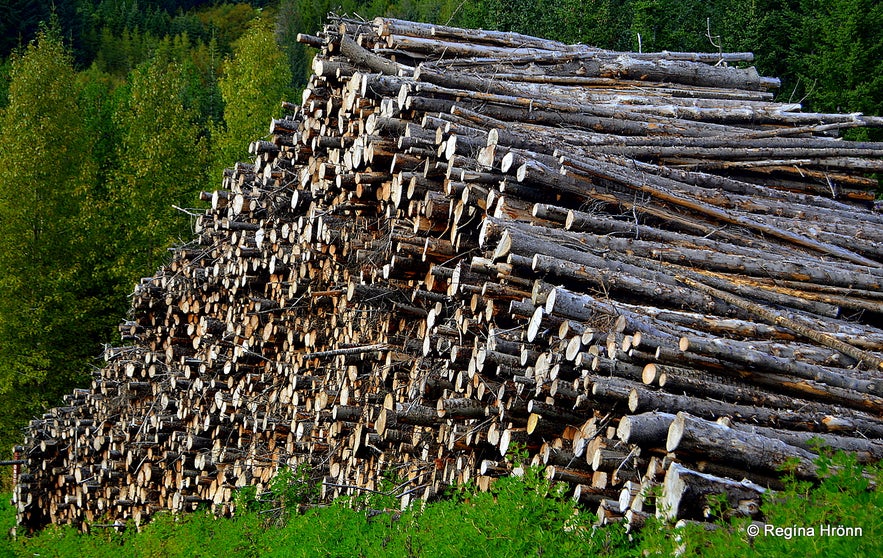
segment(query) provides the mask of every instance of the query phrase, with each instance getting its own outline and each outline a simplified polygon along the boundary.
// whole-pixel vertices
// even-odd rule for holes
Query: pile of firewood
[[[205,505],[230,514],[235,489],[254,484],[260,493],[281,467],[308,467],[326,499],[378,489],[383,475],[395,474],[402,504],[440,496],[448,486],[472,480],[483,488],[512,471],[516,447],[604,521],[626,521],[636,529],[650,513],[674,520],[706,520],[711,496],[724,493],[733,513],[761,518],[760,495],[780,486],[784,466],[800,478],[817,479],[815,438],[869,462],[883,458],[883,219],[875,210],[872,173],[883,171],[883,144],[837,139],[845,128],[883,126],[883,118],[852,114],[812,114],[772,99],[777,80],[757,75],[749,54],[619,53],[502,32],[468,30],[387,19],[364,23],[336,17],[319,35],[299,38],[318,49],[302,105],[286,104],[287,117],[272,122],[269,139],[251,143],[254,160],[229,170],[219,191],[202,194],[210,206],[197,220],[197,238],[172,250],[170,263],[135,288],[130,319],[119,327],[126,345],[108,350],[90,389],[77,390],[58,408],[29,423],[14,500],[22,526],[72,523],[87,527]]]

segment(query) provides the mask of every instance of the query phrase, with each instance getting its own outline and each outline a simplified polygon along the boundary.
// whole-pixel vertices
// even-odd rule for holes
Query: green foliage
[[[13,49],[28,44],[36,35],[42,22],[48,21],[51,12],[52,2],[45,0],[3,0],[0,4],[0,57],[6,57]],[[70,3],[61,1],[57,3],[62,6]]]
[[[254,486],[243,487],[234,495],[234,502],[238,515],[256,512],[271,518],[280,524],[284,524],[292,514],[298,513],[301,507],[316,503],[319,496],[319,488],[318,479],[311,476],[311,469],[308,464],[304,463],[293,469],[287,466],[280,469],[269,485],[269,490],[262,494],[258,494]]]
[[[223,56],[216,42],[194,42],[186,35],[160,37],[168,30],[168,17],[161,26],[155,16],[164,10],[155,3],[106,2],[81,2],[81,19],[97,25],[78,29],[73,17],[64,20],[69,36],[85,41],[92,34],[96,57],[87,70],[76,73],[72,53],[62,44],[60,18],[33,43],[0,67],[0,243],[0,331],[5,337],[0,350],[0,406],[6,411],[0,421],[0,458],[22,437],[18,429],[45,407],[60,404],[61,395],[87,380],[85,374],[127,308],[126,297],[136,277],[153,273],[170,242],[189,237],[188,218],[171,206],[191,206],[208,170],[209,125],[221,119],[223,105],[215,76]]]
[[[653,519],[641,533],[641,547],[651,555],[670,556],[677,550],[684,556],[730,557],[735,558],[751,555],[768,556],[833,556],[842,557],[865,556],[870,557],[883,555],[883,522],[878,511],[883,504],[883,474],[880,465],[863,467],[857,463],[854,456],[840,452],[834,455],[826,454],[817,460],[822,480],[816,485],[790,477],[783,491],[768,494],[762,507],[765,515],[762,523],[754,524],[760,531],[752,537],[749,519],[720,520],[712,531],[701,525],[691,525],[675,530]],[[841,526],[845,528],[860,528],[861,532],[838,531]],[[767,532],[764,526],[782,529]]]
[[[432,556],[440,555],[471,556],[477,552],[489,556],[532,556],[541,555],[570,556],[615,556],[605,549],[609,536],[620,539],[623,529],[617,528],[599,537],[590,537],[592,517],[584,512],[577,513],[571,502],[567,501],[560,492],[547,481],[539,468],[526,468],[523,477],[510,477],[498,479],[488,493],[468,492],[461,494],[459,500],[443,501],[429,506],[421,513],[412,515],[416,523],[409,542],[419,555]],[[446,531],[451,532],[449,536],[431,536]]]
[[[527,472],[524,477],[499,479],[490,493],[479,493],[467,487],[456,490],[456,497],[398,512],[379,494],[341,500],[326,508],[314,509],[292,520],[282,528],[268,533],[273,556],[477,556],[523,556],[543,554],[558,556],[618,555],[610,552],[608,533],[594,538],[587,526],[591,517],[583,513],[575,515],[572,504],[558,495],[536,468]],[[397,482],[390,476],[380,488],[390,487]]]
[[[96,175],[92,136],[85,133],[87,119],[78,102],[81,94],[70,57],[62,43],[56,26],[43,30],[32,44],[11,62],[9,101],[0,121],[0,339],[0,403],[6,411],[0,430],[0,442],[5,449],[18,439],[14,428],[46,404],[54,402],[82,378],[89,361],[100,350],[94,336],[106,325],[92,311],[102,303],[95,296],[86,246],[91,242],[89,227],[84,227],[84,208]]]
[[[789,558],[793,556],[876,557],[883,553],[883,522],[878,511],[883,504],[881,467],[862,468],[851,456],[839,454],[818,460],[823,479],[816,485],[790,479],[785,490],[769,496],[763,506],[766,525],[792,529],[791,534],[750,536],[748,519],[719,520],[713,529],[694,524],[675,529],[651,517],[643,530],[629,536],[620,525],[592,528],[594,518],[564,497],[559,487],[549,482],[540,468],[522,467],[523,476],[497,479],[489,492],[478,492],[470,486],[456,488],[446,499],[397,511],[390,501],[342,498],[332,504],[293,514],[303,503],[314,501],[316,482],[307,468],[283,469],[267,493],[259,496],[247,488],[238,493],[236,517],[221,520],[202,510],[186,515],[159,514],[137,533],[131,527],[121,534],[113,529],[93,529],[93,535],[83,535],[70,528],[51,527],[31,538],[21,537],[15,541],[0,539],[0,555],[109,556],[119,557],[212,556],[246,557],[353,556],[429,557],[434,556],[563,556],[585,557],[706,556],[710,558],[761,556]],[[819,531],[823,525],[863,528],[861,536],[828,536]],[[4,498],[0,503],[0,528],[8,529],[13,523],[13,509]],[[384,490],[398,483],[392,475],[382,483]],[[815,527],[815,535],[797,532],[796,527]],[[274,511],[280,507],[288,509],[282,522]]]
[[[720,45],[724,52],[731,51],[754,52],[756,59],[756,65],[762,74],[781,78],[783,83],[780,96],[786,101],[790,98],[793,87],[793,70],[788,59],[794,47],[794,37],[799,31],[800,24],[793,0],[756,0],[749,2],[742,0],[724,0],[716,3],[714,7],[707,15],[710,19],[708,24],[712,37],[720,37],[715,42]]]
[[[518,32],[573,43],[580,42],[606,48],[624,50],[632,48],[631,33],[629,28],[632,12],[626,0],[564,0],[560,1],[548,0],[537,2],[518,0],[514,3],[501,0],[485,0],[462,6],[459,22],[468,26]]]
[[[339,4],[330,0],[281,0],[275,24],[275,29],[277,40],[284,50],[288,59],[292,77],[292,86],[296,88],[303,88],[310,74],[310,64],[313,54],[312,50],[296,41],[297,35],[301,33],[314,34],[320,29],[329,11]],[[341,4],[342,11],[353,11],[355,4],[350,0],[345,0]]]
[[[8,104],[8,93],[10,77],[9,75],[11,70],[11,61],[6,60],[4,61],[0,61],[0,110]]]
[[[249,25],[255,18],[259,17],[260,11],[246,3],[224,3],[197,11],[193,16],[200,22],[207,39],[214,38],[222,45],[232,45],[249,29]]]
[[[632,33],[636,41],[639,34],[641,37],[642,51],[651,52],[667,49],[712,51],[718,50],[705,37],[707,30],[707,14],[705,10],[707,3],[700,0],[636,0],[632,3],[633,11]]]
[[[106,209],[127,225],[116,237],[119,249],[118,272],[132,284],[139,275],[151,273],[163,260],[167,248],[172,241],[188,237],[189,219],[173,206],[184,208],[192,205],[204,180],[207,158],[207,142],[200,124],[198,76],[191,62],[175,60],[175,49],[184,49],[183,42],[167,41],[155,59],[134,70],[122,101],[114,114],[114,122],[123,131],[116,155],[118,169],[112,175],[111,205]]]
[[[819,112],[859,112],[878,115],[883,114],[883,31],[883,4],[872,0],[802,0],[801,5],[801,29],[797,43],[788,60],[790,71],[796,75],[794,84],[795,94],[803,96],[807,106]],[[883,135],[863,130],[859,136],[851,136],[850,139],[873,139],[879,141]]]
[[[580,41],[607,49],[628,50],[640,48],[646,52],[661,50],[713,51],[754,51],[760,73],[783,78],[783,99],[803,99],[809,108],[820,111],[859,111],[868,114],[883,114],[883,5],[873,0],[716,0],[712,2],[700,0],[572,0],[532,2],[524,1],[481,0],[463,7],[460,23],[471,26],[515,31],[571,42]]]
[[[791,539],[761,535],[754,540],[754,547],[764,553],[802,552],[806,555],[849,556],[883,556],[883,520],[878,511],[883,504],[883,490],[880,483],[883,479],[883,470],[879,465],[866,468],[857,463],[853,455],[840,452],[834,455],[824,454],[817,461],[822,480],[818,487],[813,487],[808,483],[790,479],[785,493],[772,495],[764,505],[767,510],[765,521],[769,524],[784,527],[816,527],[814,536],[796,536]],[[825,536],[822,532],[823,526],[859,527],[863,531],[862,536]]]
[[[216,131],[213,155],[215,162],[213,176],[219,181],[222,169],[248,157],[247,146],[250,141],[266,135],[271,118],[281,113],[281,101],[292,98],[290,87],[291,73],[285,55],[276,43],[273,31],[259,20],[233,45],[233,56],[225,61],[222,77],[219,81],[219,88],[224,102],[223,119],[224,124]]]
[[[93,64],[99,71],[118,76],[125,76],[135,67],[149,58],[150,53],[157,40],[150,34],[141,32],[138,28],[132,29],[124,28],[120,35],[114,35],[110,27],[105,27],[101,29],[98,47]]]
[[[423,21],[446,21],[454,16],[460,4],[454,0],[407,0],[403,1],[371,0],[280,0],[275,23],[275,29],[278,43],[286,53],[291,70],[293,88],[299,89],[304,86],[311,72],[310,64],[315,50],[296,42],[296,38],[299,33],[314,34],[321,30],[329,13],[358,17],[369,20],[377,16],[402,17],[411,17]]]
[[[5,557],[10,557],[15,555],[15,548],[17,546],[10,536],[10,534],[15,528],[16,521],[15,510],[11,502],[12,493],[4,492],[0,492],[0,556]]]
[[[145,528],[132,546],[132,556],[161,558],[173,556],[203,557],[208,558],[220,556],[258,556],[263,555],[256,546],[256,535],[261,532],[256,516],[248,515],[227,520],[217,518],[207,511],[198,511],[185,516],[181,516],[165,513],[161,514]]]
[[[180,93],[183,106],[188,112],[188,117],[201,128],[200,134],[206,134],[208,125],[221,119],[222,111],[222,104],[216,80],[216,75],[221,62],[215,43],[209,43],[193,42],[187,34],[168,36],[158,43],[149,62],[160,65],[177,64],[183,81]],[[132,74],[127,81],[132,84]]]
[[[270,484],[270,492],[274,501],[278,502],[280,507],[290,510],[295,510],[300,506],[312,504],[318,501],[319,493],[318,479],[313,478],[310,466],[303,462],[295,469],[286,466],[280,470]]]

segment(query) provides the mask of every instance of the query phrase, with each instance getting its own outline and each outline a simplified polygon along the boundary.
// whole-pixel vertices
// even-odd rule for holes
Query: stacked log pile
[[[513,448],[520,448],[554,480],[569,483],[574,500],[598,513],[601,522],[626,520],[635,529],[653,512],[673,520],[706,520],[709,495],[725,494],[732,513],[760,517],[760,494],[779,485],[785,462],[800,478],[816,478],[814,438],[873,462],[883,456],[883,215],[875,211],[871,173],[883,171],[883,144],[836,139],[842,129],[883,125],[883,119],[855,114],[812,114],[772,100],[777,81],[746,67],[751,54],[617,53],[508,33],[467,30],[387,19],[364,23],[336,17],[318,36],[301,35],[302,42],[319,48],[301,105],[286,104],[287,117],[272,122],[269,139],[251,143],[254,160],[229,170],[219,191],[202,194],[210,206],[198,219],[196,239],[172,250],[170,263],[135,288],[131,316],[120,327],[126,346],[110,349],[93,383],[29,425],[15,497],[19,523],[35,529],[50,522],[89,525],[206,505],[229,514],[235,489],[250,484],[263,491],[280,467],[307,464],[328,498],[375,489],[389,470],[402,479],[395,491],[405,505],[471,479],[484,488],[512,471]],[[661,502],[648,489],[662,485]]]

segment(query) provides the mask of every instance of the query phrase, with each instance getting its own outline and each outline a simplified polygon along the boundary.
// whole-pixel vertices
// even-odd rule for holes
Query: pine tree
[[[872,0],[802,0],[802,24],[792,61],[802,79],[806,92],[806,103],[811,109],[820,111],[863,112],[869,114],[883,114],[883,12],[882,3]]]
[[[275,24],[275,29],[278,43],[284,46],[293,78],[292,84],[296,87],[303,88],[310,74],[310,65],[314,50],[297,42],[296,38],[299,33],[315,34],[321,28],[328,13],[332,10],[340,14],[352,14],[358,11],[364,18],[372,17],[371,9],[367,12],[361,8],[369,6],[359,6],[355,0],[343,0],[336,2],[329,0],[281,0],[279,6]]]

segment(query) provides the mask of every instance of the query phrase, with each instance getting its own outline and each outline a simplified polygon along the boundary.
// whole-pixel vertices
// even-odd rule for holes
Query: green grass
[[[821,458],[820,463],[827,474],[817,486],[789,479],[787,489],[770,497],[764,506],[766,524],[791,530],[791,537],[760,534],[750,538],[747,518],[718,522],[712,530],[692,524],[675,530],[652,519],[639,535],[630,537],[619,524],[594,530],[592,514],[578,509],[536,469],[528,469],[522,478],[500,478],[486,494],[467,486],[453,491],[444,499],[400,512],[383,490],[356,498],[341,499],[328,506],[303,507],[316,497],[305,471],[286,471],[266,495],[244,490],[238,497],[239,511],[234,518],[220,519],[205,511],[179,515],[159,514],[139,531],[131,527],[121,534],[111,529],[97,529],[87,536],[70,527],[50,527],[32,537],[0,538],[0,556],[183,557],[315,557],[385,556],[398,557],[524,557],[528,556],[583,557],[705,556],[710,557],[779,556],[784,557],[883,557],[883,476],[879,467],[862,468],[846,455]],[[14,512],[7,495],[0,503],[0,528],[4,534],[14,525]],[[824,525],[861,528],[861,536],[826,535],[820,531]]]

